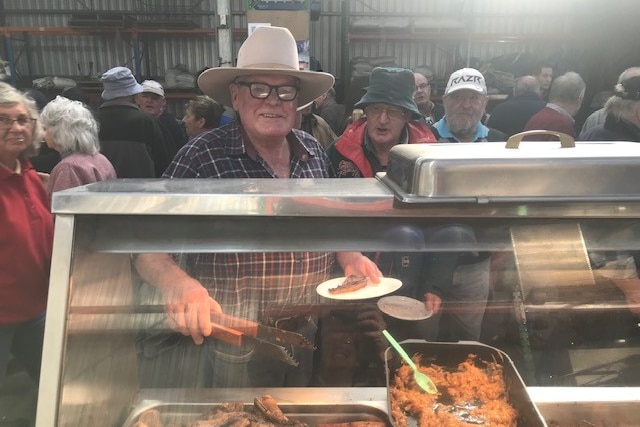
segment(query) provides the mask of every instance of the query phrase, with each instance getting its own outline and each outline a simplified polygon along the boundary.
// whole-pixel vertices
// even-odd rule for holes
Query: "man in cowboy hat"
[[[236,68],[210,68],[200,75],[197,82],[203,93],[237,110],[237,118],[232,123],[201,134],[189,141],[174,158],[163,176],[175,178],[327,178],[332,176],[330,164],[322,147],[312,136],[295,128],[298,107],[309,103],[333,86],[334,78],[330,74],[299,70],[296,41],[288,29],[279,27],[258,27],[239,49]],[[357,273],[370,277],[374,283],[379,281],[380,273],[374,263],[359,253],[289,252],[285,253],[222,253],[186,254],[186,265],[190,267],[188,273],[182,270],[169,254],[140,254],[134,262],[141,276],[162,291],[170,321],[178,331],[191,337],[196,344],[205,344],[209,368],[213,371],[205,385],[212,386],[259,386],[308,385],[313,354],[310,350],[294,352],[301,365],[294,367],[259,358],[250,347],[231,348],[216,340],[203,340],[212,333],[210,312],[222,312],[258,321],[268,303],[279,305],[313,303],[316,297],[315,286],[329,278],[335,259],[347,275]],[[309,318],[302,317],[295,322],[296,330],[313,340],[315,336],[315,324]]]

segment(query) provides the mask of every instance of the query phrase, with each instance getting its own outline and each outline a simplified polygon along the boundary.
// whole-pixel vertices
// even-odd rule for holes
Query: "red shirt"
[[[565,111],[553,104],[547,104],[547,106],[531,117],[524,129],[525,131],[532,130],[549,130],[564,133],[574,138],[576,137],[574,127],[574,119]],[[525,140],[548,141],[557,141],[556,136],[531,136],[525,138]]]
[[[22,174],[16,174],[0,166],[0,324],[10,324],[22,322],[31,319],[44,312],[46,307],[53,238],[53,220],[46,191],[33,166],[27,160],[21,159]]]

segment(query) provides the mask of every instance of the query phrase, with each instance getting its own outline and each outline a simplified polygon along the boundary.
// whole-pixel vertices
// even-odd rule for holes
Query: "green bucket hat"
[[[357,108],[364,108],[367,104],[378,103],[384,103],[400,107],[407,110],[411,113],[412,119],[420,119],[421,115],[413,99],[413,94],[415,87],[415,79],[412,71],[404,68],[375,67],[372,72],[366,94],[353,106]]]

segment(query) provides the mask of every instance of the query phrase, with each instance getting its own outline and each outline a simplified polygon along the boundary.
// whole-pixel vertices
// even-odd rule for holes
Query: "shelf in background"
[[[348,33],[349,40],[382,40],[405,41],[444,40],[465,40],[489,42],[510,42],[540,40],[546,40],[565,41],[569,39],[579,39],[579,34],[549,33],[544,34],[538,33],[485,33],[451,32],[420,32],[378,31],[376,32],[352,32]]]
[[[82,28],[60,27],[0,27],[0,32],[6,36],[17,33],[27,33],[33,35],[58,35],[62,36],[69,35],[88,35],[105,33],[106,34],[119,33],[135,35],[147,34],[158,35],[166,34],[175,35],[184,35],[191,36],[195,35],[210,36],[217,36],[217,28],[174,29],[142,28],[119,28],[115,27],[109,28]],[[232,29],[233,37],[247,37],[247,29],[240,29]]]

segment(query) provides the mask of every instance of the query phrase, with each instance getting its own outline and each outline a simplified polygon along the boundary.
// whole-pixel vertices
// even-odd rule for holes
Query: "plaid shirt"
[[[265,308],[299,304],[311,304],[318,301],[315,286],[328,278],[335,258],[333,253],[317,252],[279,253],[214,253],[186,254],[185,259],[187,271],[201,282],[221,305],[224,311],[229,314],[257,320]],[[245,141],[239,122],[235,121],[230,124],[201,134],[189,141],[177,154],[163,176],[174,178],[276,178],[275,173],[257,153],[250,141]],[[334,177],[327,157],[319,143],[310,135],[295,129],[287,136],[291,149],[291,178],[323,178]]]

